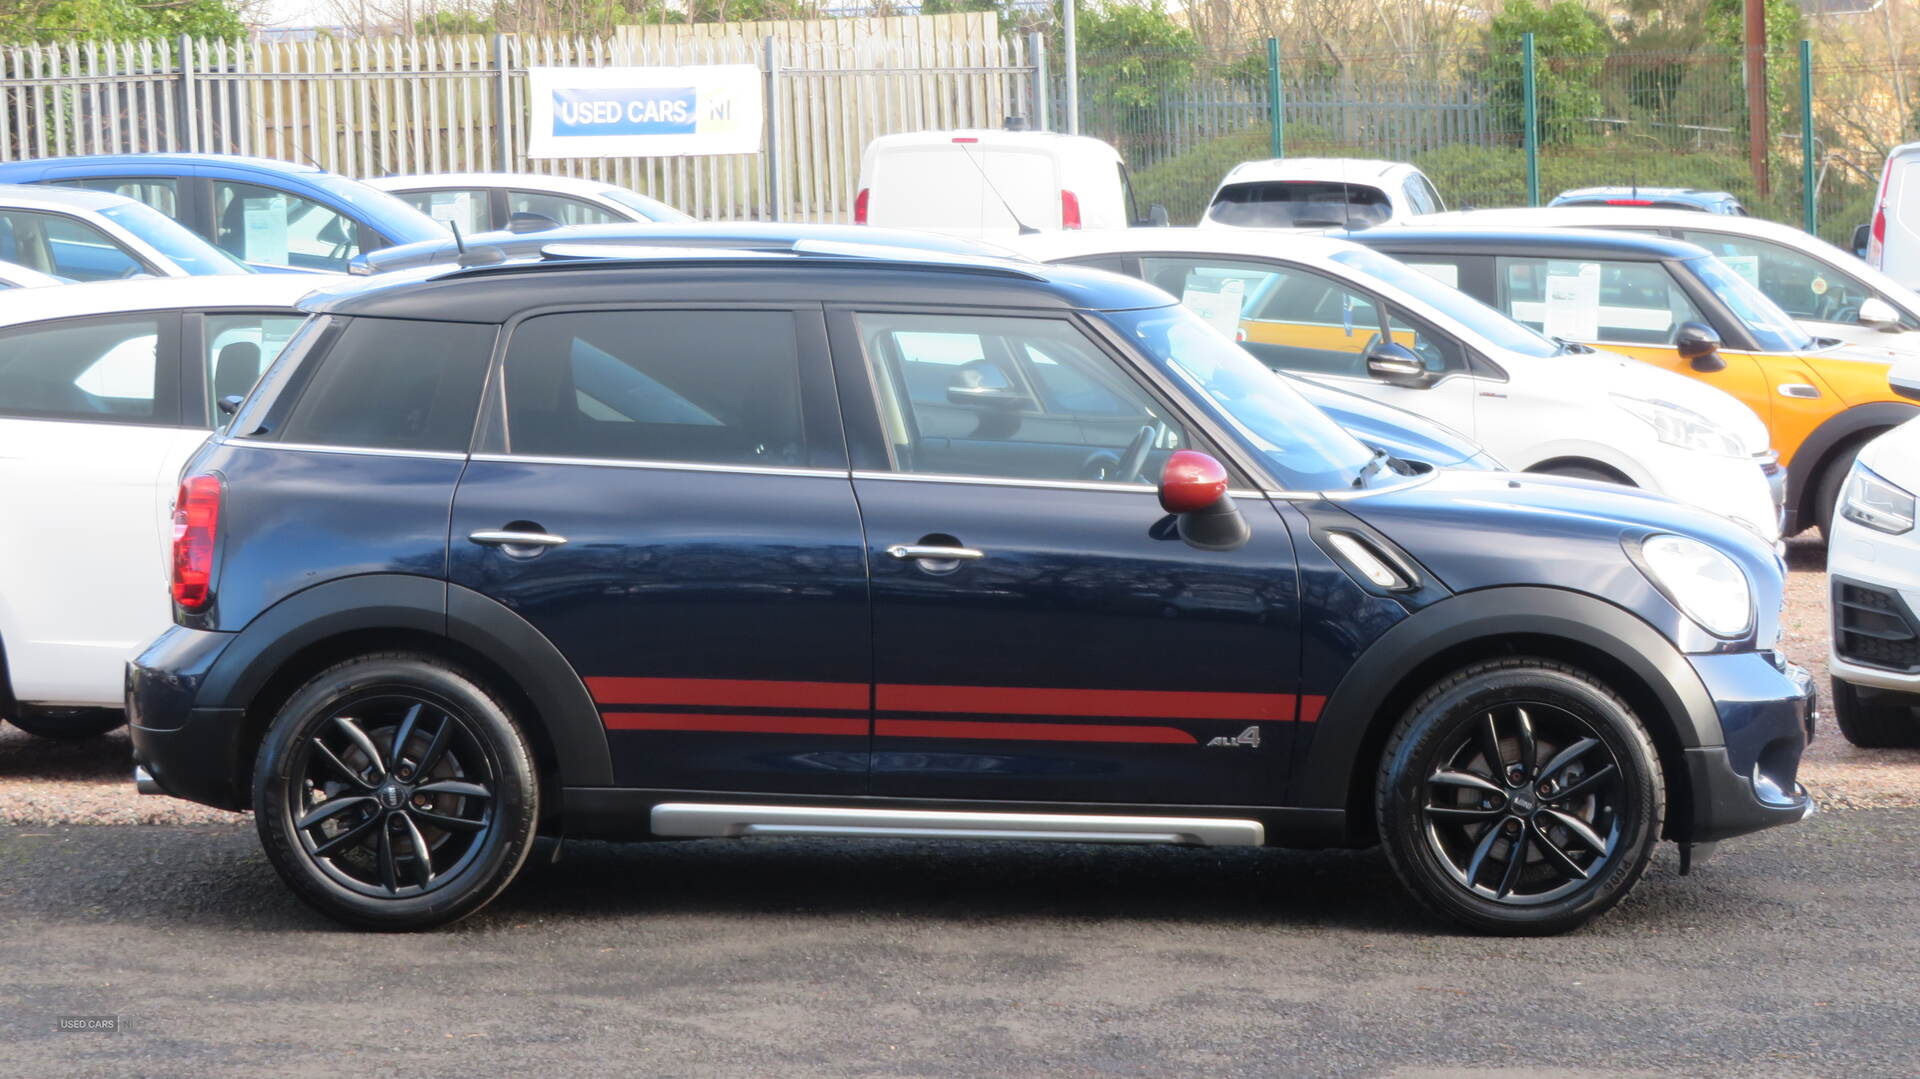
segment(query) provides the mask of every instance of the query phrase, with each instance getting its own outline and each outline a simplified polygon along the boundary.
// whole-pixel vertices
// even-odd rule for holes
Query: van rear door
[[[1890,155],[1883,180],[1883,187],[1877,213],[1884,216],[1884,224],[1876,221],[1875,233],[1880,245],[1880,257],[1877,261],[1882,270],[1910,288],[1920,284],[1920,143],[1894,148]]]
[[[869,224],[877,226],[919,229],[967,237],[1017,234],[1020,222],[1037,229],[1052,230],[1060,227],[1057,167],[1051,154],[1043,150],[1001,147],[974,141],[900,147],[877,155],[870,190]]]

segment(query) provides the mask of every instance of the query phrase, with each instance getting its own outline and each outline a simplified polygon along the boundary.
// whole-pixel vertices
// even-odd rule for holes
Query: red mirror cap
[[[1180,514],[1200,511],[1215,505],[1227,494],[1229,474],[1221,463],[1207,454],[1191,450],[1178,450],[1170,456],[1163,471],[1159,494],[1160,505],[1167,513]]]

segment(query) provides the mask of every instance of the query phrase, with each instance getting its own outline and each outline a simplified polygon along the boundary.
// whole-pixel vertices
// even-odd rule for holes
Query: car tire
[[[1612,472],[1596,467],[1573,464],[1549,465],[1532,471],[1536,474],[1588,480],[1617,485],[1634,486],[1631,482]]]
[[[1920,705],[1920,696],[1895,693],[1863,693],[1859,687],[1835,677],[1831,680],[1834,718],[1842,734],[1849,743],[1862,748],[1902,748],[1920,746],[1920,716],[1914,709]]]
[[[71,709],[44,709],[29,711],[7,717],[8,721],[23,731],[40,738],[58,741],[78,741],[97,737],[123,726],[126,721],[124,711],[106,708],[75,708]]]
[[[1645,727],[1621,698],[1592,676],[1566,664],[1539,658],[1509,658],[1472,664],[1437,683],[1410,707],[1388,740],[1376,788],[1376,819],[1385,853],[1401,881],[1430,909],[1481,932],[1508,935],[1546,935],[1572,930],[1620,902],[1642,875],[1660,838],[1666,803],[1661,766]]]
[[[1881,432],[1875,431],[1860,437],[1837,451],[1822,468],[1814,494],[1813,516],[1823,541],[1831,541],[1833,520],[1837,503],[1846,479],[1864,446]]]
[[[253,786],[256,825],[266,854],[284,881],[304,901],[335,920],[370,930],[416,930],[448,924],[481,909],[511,883],[531,851],[539,813],[539,787],[534,760],[524,733],[501,698],[472,675],[440,659],[405,652],[358,656],[321,672],[292,694],[273,719],[257,754]]]

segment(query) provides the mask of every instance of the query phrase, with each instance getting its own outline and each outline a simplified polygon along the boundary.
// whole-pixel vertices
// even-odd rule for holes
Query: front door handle
[[[543,532],[503,530],[482,530],[469,533],[469,541],[477,544],[507,547],[539,548],[560,546],[568,542],[566,537]]]
[[[894,558],[906,560],[922,560],[936,562],[954,562],[980,559],[985,557],[984,552],[972,548],[957,546],[896,544],[887,548],[887,553]]]

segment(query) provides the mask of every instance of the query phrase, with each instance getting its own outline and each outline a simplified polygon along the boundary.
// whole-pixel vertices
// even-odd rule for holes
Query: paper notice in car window
[[[1759,286],[1759,257],[1754,255],[1721,255],[1721,261],[1750,284]]]
[[[431,192],[429,217],[444,225],[450,222],[463,229],[470,229],[475,226],[472,210],[474,200],[472,192],[464,191],[446,192]]]
[[[1180,302],[1230,339],[1238,339],[1246,289],[1244,280],[1237,278],[1211,278],[1195,274],[1188,277]]]
[[[244,199],[245,258],[249,261],[280,265],[288,264],[288,200],[283,194],[269,197]]]
[[[1597,263],[1554,262],[1549,264],[1545,282],[1545,295],[1543,331],[1547,336],[1581,342],[1596,340],[1599,336],[1599,312],[1601,268]]]

